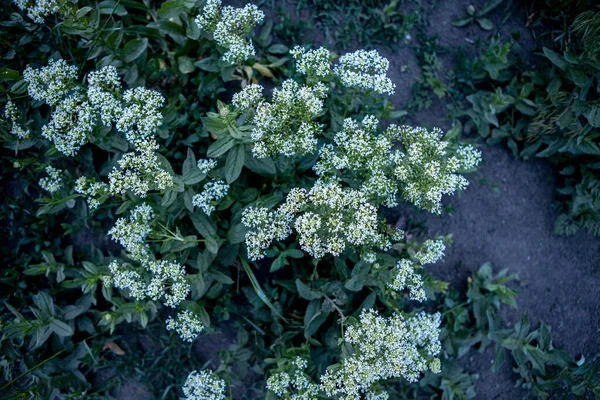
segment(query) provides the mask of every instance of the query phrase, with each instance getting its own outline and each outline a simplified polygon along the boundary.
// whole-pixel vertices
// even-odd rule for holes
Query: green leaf
[[[236,180],[239,176],[242,170],[244,164],[245,154],[245,144],[238,144],[229,152],[226,160],[225,169],[225,177],[226,181],[230,184]]]
[[[235,141],[231,136],[227,135],[219,138],[218,140],[210,145],[207,151],[207,157],[216,158],[224,154],[228,151],[235,145]]]
[[[24,80],[20,80],[18,81],[12,85],[10,91],[15,94],[22,94],[26,92],[28,86],[28,82]]]
[[[179,71],[184,74],[188,74],[193,72],[195,69],[194,63],[193,63],[191,58],[187,56],[182,56],[177,59],[178,63]]]
[[[74,333],[74,331],[72,327],[62,321],[55,319],[54,318],[51,322],[50,326],[53,332],[59,336],[64,337],[72,336]]]
[[[267,50],[267,52],[275,54],[285,54],[289,52],[289,48],[286,46],[282,44],[273,44],[275,45],[271,45]]]
[[[556,66],[562,70],[565,70],[567,66],[567,63],[562,56],[557,53],[549,48],[543,47],[543,51],[547,58]]]
[[[230,277],[219,271],[213,270],[209,272],[209,275],[217,281],[224,284],[233,284],[234,282]]]
[[[21,79],[21,75],[20,72],[13,69],[7,68],[0,68],[0,79],[5,80],[15,80],[17,81]]]
[[[254,157],[249,153],[245,158],[244,165],[253,172],[260,175],[267,176],[274,175],[277,173],[275,164],[271,158],[266,158],[258,159]]]
[[[219,62],[219,58],[217,57],[209,57],[195,62],[194,65],[205,71],[210,72],[218,72],[220,71]]]
[[[194,6],[195,2],[191,1],[179,0],[174,0],[168,1],[162,3],[161,7],[158,11],[158,16],[163,19],[168,19],[177,15],[182,12],[190,11],[193,6]]]
[[[127,15],[127,10],[122,5],[117,2],[110,0],[106,0],[108,1],[103,1],[98,4],[99,13],[101,14],[110,15],[114,14],[115,15],[122,16]]]
[[[177,198],[178,193],[176,191],[169,189],[168,188],[162,198],[161,205],[162,206],[166,208],[167,207],[174,203]]]
[[[304,335],[306,339],[310,338],[317,332],[320,327],[325,321],[329,314],[322,311],[321,306],[321,300],[314,300],[309,303],[306,311],[304,319]]]
[[[323,297],[323,293],[318,292],[313,290],[308,286],[302,282],[298,279],[295,281],[299,294],[302,298],[310,301],[318,299],[322,297]]]
[[[493,23],[490,19],[486,18],[477,18],[476,20],[482,29],[489,31],[493,29],[494,28],[494,24]]]
[[[283,253],[287,256],[294,258],[299,259],[304,257],[304,252],[300,251],[302,250],[294,249],[288,249]]]
[[[195,213],[188,213],[189,216],[194,226],[200,235],[204,237],[204,238],[216,236],[216,227],[215,223],[204,214],[199,212]]]
[[[269,307],[274,314],[281,318],[284,322],[289,323],[275,308],[266,295],[262,289],[248,263],[242,258],[240,259],[245,271],[249,278],[255,292],[263,303]]]
[[[128,63],[132,62],[139,58],[147,48],[148,44],[148,38],[144,38],[142,39],[135,39],[128,42],[125,46],[123,51],[124,57],[124,62]]]
[[[472,22],[474,18],[472,17],[463,17],[465,18],[460,18],[453,21],[452,24],[453,26],[457,27],[461,27],[466,25]]]
[[[477,14],[479,16],[485,15],[503,3],[504,0],[489,0],[482,8]]]

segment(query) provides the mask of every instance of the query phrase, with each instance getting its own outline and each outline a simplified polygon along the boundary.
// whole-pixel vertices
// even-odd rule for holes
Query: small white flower
[[[186,272],[184,267],[177,263],[164,260],[159,261],[149,261],[143,266],[152,273],[152,278],[146,288],[146,292],[149,298],[155,301],[160,299],[167,307],[177,307],[188,295],[191,289],[186,280]]]
[[[18,123],[21,118],[21,113],[13,102],[9,100],[5,107],[5,116],[11,123],[11,129],[10,133],[15,136],[19,139],[25,139],[30,136],[30,131],[25,129]]]
[[[47,164],[45,171],[48,176],[40,179],[39,182],[40,187],[45,190],[52,194],[56,192],[62,188],[62,179],[63,171],[55,168]]]
[[[317,77],[318,78],[322,78],[326,77],[332,73],[330,58],[331,56],[330,51],[322,47],[315,50],[307,50],[300,46],[295,46],[290,52],[296,61],[296,66],[299,72],[304,75]]]
[[[145,239],[152,230],[151,223],[154,216],[154,212],[150,206],[146,204],[141,204],[131,211],[129,218],[119,218],[107,234],[115,241],[119,242],[127,251],[131,259],[136,261],[143,262],[149,261],[151,256],[149,245],[145,243]]]
[[[202,174],[207,174],[214,169],[217,165],[217,161],[214,159],[200,159],[197,163],[197,165]]]
[[[175,330],[184,341],[192,342],[205,328],[198,316],[186,310],[183,311],[178,313],[175,319],[169,317],[166,322],[167,330]]]
[[[100,114],[100,118],[103,124],[109,126],[114,122],[118,121],[123,111],[123,104],[120,98],[121,83],[116,70],[115,66],[105,66],[99,70],[90,72],[87,79],[89,85],[87,91],[88,99],[94,110]]]
[[[198,16],[195,21],[199,28],[206,32],[213,34],[213,38],[219,45],[227,49],[227,52],[223,55],[222,60],[230,64],[235,64],[245,60],[255,55],[255,50],[253,45],[246,37],[252,28],[263,21],[264,17],[264,13],[257,8],[255,4],[248,4],[242,8],[236,8],[229,6],[222,7],[221,0],[208,0],[203,10],[203,13]]]
[[[222,181],[213,181],[206,183],[202,192],[193,196],[192,201],[193,205],[202,209],[205,214],[209,215],[216,209],[215,205],[228,194],[229,186],[226,182],[221,180]]]
[[[60,0],[13,0],[14,4],[16,4],[18,8],[24,11],[27,11],[27,16],[37,23],[42,24],[44,23],[44,18],[51,14],[57,13],[67,2]]]
[[[158,92],[146,89],[142,87],[138,87],[134,89],[129,89],[124,92],[123,99],[123,108],[116,123],[117,129],[125,134],[127,140],[137,148],[144,147],[146,143],[154,140],[154,136],[157,130],[162,124],[162,117],[161,110],[164,104],[164,97]]]
[[[102,200],[104,200],[108,197],[109,189],[108,184],[101,182],[97,182],[93,179],[89,179],[84,176],[82,176],[76,180],[75,185],[75,192],[84,196],[86,196],[88,205],[90,210],[94,210],[100,205]]]
[[[436,262],[442,259],[446,248],[442,240],[433,240],[429,239],[424,242],[421,246],[419,251],[415,254],[415,258],[422,264],[431,264]]]
[[[225,392],[226,386],[225,381],[219,378],[214,373],[203,371],[198,372],[193,370],[188,376],[182,389],[185,396],[186,396],[186,400],[225,400],[226,396]]]
[[[395,291],[401,291],[408,287],[409,291],[409,295],[411,299],[421,302],[427,298],[423,286],[423,282],[421,276],[415,272],[415,266],[410,260],[402,259],[397,264],[395,269],[396,273],[393,282],[388,284],[389,288]]]
[[[287,367],[286,371],[281,371],[271,375],[267,381],[266,388],[280,398],[298,400],[317,400],[320,390],[319,385],[312,382],[305,372],[308,366],[308,362],[304,359],[300,357],[296,357],[296,359],[287,363]]]
[[[408,319],[396,314],[388,318],[380,317],[375,310],[362,310],[358,324],[349,326],[344,333],[344,342],[353,347],[353,352],[341,360],[340,367],[333,372],[329,371],[321,377],[321,387],[327,395],[349,399],[358,399],[372,391],[371,387],[377,382],[395,378],[403,378],[410,382],[416,382],[421,373],[431,368],[434,372],[439,371],[435,360],[441,349],[439,338],[441,317],[439,313],[429,315],[422,312]]]
[[[49,123],[42,127],[42,136],[53,142],[57,150],[68,156],[74,156],[87,141],[94,128],[96,121],[96,115],[89,103],[85,100],[83,96],[78,95],[71,95],[59,101],[52,114],[52,118]]]
[[[339,62],[334,69],[335,74],[339,77],[343,84],[348,87],[356,87],[365,90],[371,90],[378,93],[392,95],[395,90],[395,85],[386,75],[389,68],[389,61],[384,57],[380,56],[376,50],[369,51],[359,50],[355,52],[346,54],[340,57]]]
[[[144,198],[151,189],[164,190],[173,185],[173,179],[170,173],[163,169],[155,152],[159,146],[154,140],[137,142],[137,151],[124,154],[113,169],[109,174],[109,190],[112,195],[121,194],[131,191],[138,196]]]
[[[36,100],[44,101],[50,105],[54,105],[66,96],[68,92],[76,87],[77,71],[77,67],[68,65],[63,59],[56,61],[50,60],[48,66],[42,67],[38,69],[34,69],[29,66],[24,70],[23,75],[24,79],[28,84],[28,92],[30,96]]]
[[[234,100],[236,107],[246,110],[250,110],[249,120],[254,126],[251,136],[254,143],[252,150],[254,157],[261,158],[282,154],[286,156],[303,155],[314,151],[317,143],[317,136],[322,133],[322,126],[312,120],[323,112],[323,99],[327,94],[322,84],[311,87],[300,85],[292,80],[285,80],[281,87],[274,90],[271,102],[265,100],[260,93],[261,88],[256,85],[243,90]]]

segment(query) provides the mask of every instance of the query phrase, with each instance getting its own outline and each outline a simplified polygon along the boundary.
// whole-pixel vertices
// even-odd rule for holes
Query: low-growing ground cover
[[[344,4],[303,1],[234,9],[217,7],[219,2],[106,2],[64,7],[38,27],[12,13],[2,26],[22,47],[6,42],[3,90],[18,108],[7,106],[2,184],[8,199],[2,210],[8,240],[4,247],[2,337],[2,393],[9,397],[186,398],[453,398],[592,397],[598,394],[596,270],[598,242],[585,232],[568,239],[552,236],[555,163],[517,161],[504,148],[481,146],[483,165],[471,144],[478,135],[507,143],[518,156],[524,145],[519,126],[502,129],[470,110],[473,96],[482,96],[501,73],[520,74],[548,61],[531,53],[558,36],[556,52],[569,43],[556,28],[551,39],[544,34],[560,20],[569,26],[582,4],[557,17],[552,4],[534,4],[521,9],[508,2],[351,2]],[[443,137],[430,129],[388,128],[389,122],[447,129]],[[458,173],[465,173],[471,184],[452,198],[439,196],[467,186]],[[31,4],[17,4],[37,19],[40,11]],[[512,102],[518,113],[539,106]],[[68,62],[41,69],[48,58]],[[503,43],[517,40],[508,56]],[[50,162],[63,173],[45,167]]]

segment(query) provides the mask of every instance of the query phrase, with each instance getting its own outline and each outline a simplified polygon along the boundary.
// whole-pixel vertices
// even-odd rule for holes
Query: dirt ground
[[[445,261],[428,268],[438,279],[446,280],[459,287],[464,285],[465,279],[487,261],[491,262],[497,270],[508,268],[513,273],[518,273],[521,280],[518,299],[519,311],[507,313],[507,319],[514,323],[522,312],[527,312],[535,328],[541,320],[551,326],[555,346],[564,348],[577,358],[583,355],[587,358],[600,351],[600,302],[598,298],[600,283],[600,241],[584,231],[570,238],[552,236],[552,225],[557,213],[553,209],[553,181],[550,166],[542,160],[526,162],[515,159],[505,148],[481,145],[484,162],[478,172],[470,177],[471,184],[465,192],[448,200],[454,210],[450,215],[424,217],[430,235],[453,233],[453,243],[447,250]],[[455,66],[457,46],[469,47],[471,41],[487,38],[488,34],[474,25],[464,28],[455,28],[450,22],[464,15],[466,7],[472,3],[480,7],[484,1],[453,0],[443,1],[428,0],[423,2],[430,24],[428,33],[438,35],[445,52],[442,56],[444,74]],[[507,364],[496,375],[490,371],[492,353],[489,349],[486,353],[469,353],[460,360],[465,369],[480,374],[477,386],[478,399],[508,399],[525,398],[526,392],[514,387],[514,376]],[[390,61],[390,76],[398,87],[393,99],[398,110],[410,99],[411,89],[420,73],[412,47],[415,43],[392,50],[379,49]],[[531,64],[535,64],[533,35],[525,26],[526,16],[523,11],[514,13],[500,30],[505,39],[515,28],[521,32],[520,48],[515,51]],[[446,129],[450,127],[444,102],[437,100],[432,107],[410,118],[412,124]],[[203,349],[206,343],[199,339],[196,347],[199,366],[210,358]],[[318,28],[307,36],[315,45],[327,45]],[[292,11],[296,8],[293,1],[274,2]],[[135,384],[122,387],[124,391],[140,393]],[[310,19],[310,13],[302,10],[302,18]],[[497,24],[501,18],[497,13],[491,17]],[[274,17],[277,13],[266,9],[268,17]],[[215,344],[213,339],[207,339],[211,348]],[[334,49],[340,52],[355,49]],[[121,393],[117,398],[128,398]]]

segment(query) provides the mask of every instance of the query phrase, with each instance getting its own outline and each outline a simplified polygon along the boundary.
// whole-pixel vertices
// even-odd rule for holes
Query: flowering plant
[[[286,48],[295,64],[281,69],[270,94],[256,79],[249,79],[247,71],[264,67],[249,60],[269,57],[247,35],[265,16],[254,4],[239,9],[208,0],[194,20],[187,4],[173,4],[157,12],[168,20],[176,16],[198,46],[185,45],[179,50],[200,49],[194,64],[181,57],[175,66],[187,91],[171,88],[168,82],[158,78],[166,68],[159,63],[147,83],[129,75],[111,55],[89,71],[55,56],[45,66],[26,66],[20,86],[33,102],[15,98],[6,105],[7,139],[18,153],[39,151],[47,156],[36,161],[41,172],[39,187],[44,190],[40,212],[60,219],[75,212],[119,245],[108,243],[90,253],[77,249],[77,261],[71,256],[72,271],[55,279],[82,290],[90,301],[83,314],[95,328],[113,333],[124,323],[136,323],[143,328],[159,319],[161,329],[174,332],[182,346],[224,327],[232,319],[247,351],[245,361],[265,376],[266,384],[252,381],[248,371],[238,376],[225,367],[191,372],[182,388],[188,399],[225,399],[228,391],[247,388],[283,398],[385,399],[388,379],[418,380],[425,371],[440,371],[440,314],[423,312],[421,303],[441,288],[425,274],[423,265],[440,260],[445,248],[443,238],[424,240],[386,220],[384,210],[404,202],[434,213],[441,213],[442,198],[468,186],[464,174],[475,170],[481,158],[478,151],[434,129],[415,128],[389,121],[390,107],[385,97],[396,89],[388,74],[389,62],[376,51],[361,50],[338,57],[326,49]],[[212,84],[241,80],[228,104],[220,90],[211,91]],[[125,47],[142,57],[153,49],[146,38],[135,38]],[[59,337],[63,332],[65,322],[51,322]],[[163,37],[151,45],[158,47],[168,42]],[[84,323],[72,318],[65,320],[73,326]],[[123,59],[135,64],[137,59],[124,55]],[[105,308],[89,311],[92,303]],[[245,71],[246,77],[233,75],[238,70]],[[242,339],[253,333],[255,342]],[[161,19],[158,26],[171,26]]]

